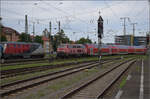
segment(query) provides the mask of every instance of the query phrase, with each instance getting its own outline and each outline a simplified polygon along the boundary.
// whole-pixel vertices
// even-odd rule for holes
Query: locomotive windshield
[[[0,60],[2,56],[2,53],[3,49],[1,43],[0,46]]]
[[[67,46],[64,44],[60,45],[59,44],[58,48],[65,48]]]

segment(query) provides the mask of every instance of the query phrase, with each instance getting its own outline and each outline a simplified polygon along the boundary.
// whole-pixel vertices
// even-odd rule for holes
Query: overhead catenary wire
[[[42,19],[38,19],[41,20],[40,23],[43,23],[46,24],[45,26],[47,26],[47,23],[44,22],[44,19],[42,20]],[[72,17],[75,17],[71,15],[66,15],[70,17],[71,16]],[[49,19],[46,19],[45,21],[49,20]],[[82,22],[84,24],[84,22],[83,21],[79,21]],[[110,8],[108,6],[106,8]],[[46,3],[48,6],[49,4]],[[64,12],[60,11],[61,12],[64,13]],[[41,1],[39,1],[40,3]],[[47,10],[46,12],[48,12]],[[72,30],[74,30],[73,28]],[[51,5],[51,2],[50,5]],[[43,11],[44,11],[44,8]],[[89,12],[87,13],[88,14]],[[56,7],[57,8],[57,7]],[[46,9],[45,9],[46,10]],[[96,10],[95,10],[96,11]],[[83,15],[83,14],[82,15]],[[86,15],[86,14],[85,14]],[[61,19],[61,18],[60,19]],[[58,19],[59,20],[59,19]],[[43,21],[43,22],[42,21]],[[84,31],[84,30],[83,30]]]

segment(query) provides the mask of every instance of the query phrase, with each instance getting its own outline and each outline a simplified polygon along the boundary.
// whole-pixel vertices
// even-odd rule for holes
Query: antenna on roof
[[[98,11],[99,15],[99,17],[101,13],[99,9],[99,13]]]

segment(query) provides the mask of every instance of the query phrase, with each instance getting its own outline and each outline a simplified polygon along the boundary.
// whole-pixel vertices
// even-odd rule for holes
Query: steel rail
[[[133,60],[134,59],[129,59],[131,60],[128,60],[124,62],[123,62],[118,65],[114,67],[109,70],[105,71],[104,73],[97,76],[90,80],[78,87],[65,94],[65,95],[60,98],[61,99],[67,99],[67,98],[72,96],[73,95],[77,92],[83,89],[94,82],[102,77],[103,77],[112,71],[126,63],[128,63],[128,62]],[[98,95],[96,99],[99,99],[103,93],[107,90],[107,87],[106,90],[105,90],[99,95]],[[111,83],[117,80],[115,78]],[[135,62],[134,60],[131,64]],[[111,85],[110,83],[109,87]]]
[[[1,78],[2,79],[15,76],[20,75],[31,73],[35,72],[42,71],[49,69],[57,68],[62,67],[64,67],[68,65],[74,65],[83,63],[92,62],[96,60],[90,60],[92,61],[88,61],[76,62],[72,62],[60,64],[52,65],[37,66],[33,67],[21,68],[15,69],[5,70],[1,71],[1,76],[0,74]],[[115,58],[113,59],[103,59],[103,61],[108,60],[113,60],[120,59],[122,58]]]
[[[38,86],[36,85],[42,84],[46,82],[54,80],[68,75],[76,73],[82,71],[86,69],[89,69],[94,67],[98,65],[98,63],[94,63],[96,64],[92,64],[89,66],[84,66],[76,68],[68,69],[68,70],[60,71],[60,73],[65,72],[69,70],[70,71],[69,72],[62,74],[61,74],[57,76],[57,75],[53,77],[48,78],[50,79],[41,80],[41,81],[26,85],[26,86],[16,88],[8,90],[8,88],[6,88],[7,90],[6,92],[5,89],[3,93],[2,91],[4,90],[1,91],[0,95],[3,97],[13,93],[15,93],[22,90],[33,87],[34,86]],[[24,81],[18,81],[20,82],[15,82],[17,83],[21,83]],[[7,85],[5,85],[1,87],[3,87],[3,88],[7,87]],[[29,80],[35,79],[37,78],[33,78]],[[12,86],[10,85],[12,84],[9,85],[8,83],[8,86]],[[53,76],[55,74],[54,72]],[[13,82],[12,85],[14,85]]]
[[[1,71],[1,79],[2,79],[15,76],[20,75],[31,73],[40,71],[44,71],[44,70],[57,68],[64,67],[70,65],[75,65],[84,63],[95,62],[93,61],[84,61],[82,62],[71,62],[62,64],[52,65],[37,66],[33,67],[23,68],[14,69],[6,70]]]

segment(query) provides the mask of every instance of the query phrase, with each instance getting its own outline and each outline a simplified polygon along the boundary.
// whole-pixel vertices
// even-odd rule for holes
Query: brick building
[[[4,35],[6,37],[7,41],[18,41],[19,39],[19,34],[20,36],[19,32],[18,32],[15,30],[9,27],[2,27],[2,35]]]

